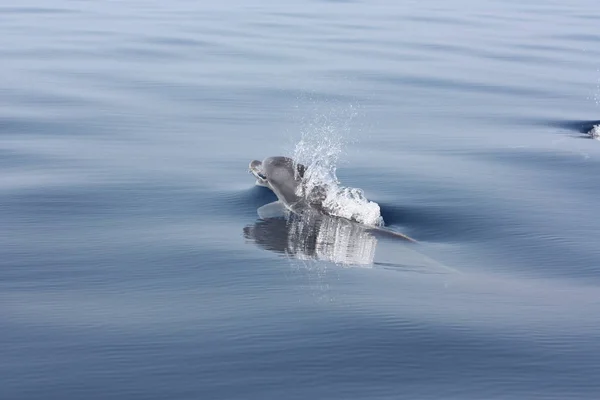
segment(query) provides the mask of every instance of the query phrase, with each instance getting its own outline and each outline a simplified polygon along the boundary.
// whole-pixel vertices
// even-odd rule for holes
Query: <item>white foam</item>
[[[301,140],[296,144],[293,159],[307,167],[305,174],[305,185],[298,189],[304,193],[298,193],[304,195],[315,193],[325,198],[322,205],[325,210],[332,215],[349,219],[366,225],[383,226],[383,221],[378,203],[367,200],[361,189],[345,187],[341,186],[336,175],[337,164],[343,152],[346,141],[349,135],[349,122],[357,115],[353,113],[343,113],[343,116],[320,115],[304,127]]]
[[[323,206],[330,214],[352,220],[366,225],[383,226],[384,221],[380,213],[380,206],[375,202],[367,200],[361,189],[344,187],[338,187],[336,188],[330,188]]]
[[[600,140],[600,125],[595,125],[588,133],[589,136],[594,139],[599,140]]]

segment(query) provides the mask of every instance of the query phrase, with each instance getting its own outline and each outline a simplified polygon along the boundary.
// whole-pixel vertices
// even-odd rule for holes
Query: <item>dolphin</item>
[[[327,211],[322,207],[327,191],[327,187],[318,187],[307,190],[305,183],[305,174],[307,169],[304,165],[297,163],[289,157],[277,156],[265,158],[262,162],[258,160],[250,161],[249,170],[256,178],[256,184],[271,189],[277,197],[279,201],[264,206],[259,209],[259,216],[267,218],[276,214],[281,210],[281,206],[296,214],[314,211],[318,213],[328,215]],[[402,238],[415,243],[415,240],[403,234],[382,228],[364,225],[364,229]]]

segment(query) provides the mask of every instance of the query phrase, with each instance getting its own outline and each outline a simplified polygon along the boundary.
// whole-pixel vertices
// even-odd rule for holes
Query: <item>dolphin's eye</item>
[[[265,180],[267,180],[266,176],[263,174],[259,172],[258,174],[257,172],[257,176],[262,179]]]

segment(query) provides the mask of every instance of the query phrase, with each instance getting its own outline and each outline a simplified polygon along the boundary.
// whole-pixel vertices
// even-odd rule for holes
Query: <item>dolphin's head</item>
[[[269,187],[268,181],[262,167],[262,162],[258,160],[254,160],[250,162],[249,166],[249,170],[256,178],[257,179],[256,184],[260,186]]]
[[[274,157],[269,157],[262,161],[255,160],[251,162],[249,167],[251,171],[257,179],[257,184],[268,187],[277,195],[278,199],[289,207],[293,207],[301,202],[302,198],[297,194],[297,188],[302,184],[302,180],[306,169],[303,165],[295,163],[291,158],[279,156]]]

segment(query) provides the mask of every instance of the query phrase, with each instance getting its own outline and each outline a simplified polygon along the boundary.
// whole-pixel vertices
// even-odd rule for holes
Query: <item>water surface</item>
[[[600,37],[596,1],[379,1],[241,2],[140,1],[100,2],[36,0],[0,5],[0,366],[1,399],[503,399],[596,399],[600,397],[600,246],[600,222],[596,206],[600,193],[600,143],[583,135],[600,121]],[[247,162],[275,155],[295,155],[303,138],[318,155],[329,148],[341,184],[364,190],[366,197],[379,205],[386,227],[419,240],[417,247],[333,218],[320,221],[260,219],[256,209],[276,199],[267,189],[255,186]]]

